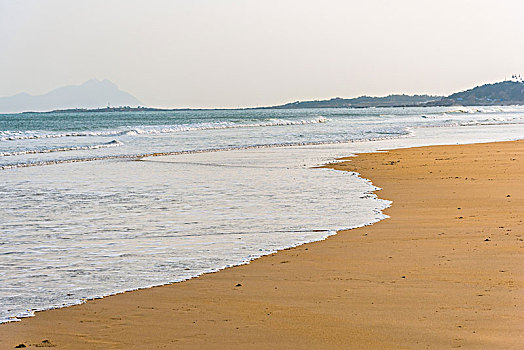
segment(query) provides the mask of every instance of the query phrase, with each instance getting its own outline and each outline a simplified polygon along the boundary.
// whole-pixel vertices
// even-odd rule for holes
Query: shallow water
[[[4,199],[0,216],[0,230],[5,240],[0,247],[3,269],[0,279],[0,305],[10,309],[0,311],[3,318],[20,314],[29,307],[39,309],[110,293],[182,280],[209,271],[244,262],[261,255],[300,243],[320,239],[332,233],[334,229],[362,225],[385,217],[377,211],[386,206],[387,202],[374,200],[369,193],[373,188],[368,182],[347,174],[325,169],[316,169],[273,161],[265,151],[214,153],[204,159],[193,159],[194,155],[172,161],[106,161],[15,169],[7,174],[0,188]]]

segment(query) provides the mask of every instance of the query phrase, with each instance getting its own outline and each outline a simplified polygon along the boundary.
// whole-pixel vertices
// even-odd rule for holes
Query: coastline
[[[523,212],[522,160],[524,141],[452,146],[432,146],[358,155],[348,161],[327,166],[340,170],[356,171],[382,189],[377,195],[393,201],[393,206],[384,211],[392,218],[365,227],[342,232],[325,240],[285,250],[253,261],[249,264],[227,269],[184,282],[111,296],[68,308],[45,311],[21,322],[0,325],[0,348],[13,348],[16,344],[36,345],[52,344],[60,348],[138,348],[162,346],[169,348],[257,347],[324,348],[359,348],[383,346],[387,348],[458,347],[516,348],[524,344],[524,320],[522,316],[524,274],[519,259],[524,248],[522,240],[522,221],[517,214]]]

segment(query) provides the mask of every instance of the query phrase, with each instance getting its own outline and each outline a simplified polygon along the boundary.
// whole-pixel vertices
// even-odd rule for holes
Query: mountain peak
[[[116,84],[111,81],[107,79],[105,79],[101,80],[96,78],[93,78],[88,80],[79,86],[100,85],[108,85],[113,86],[118,88]]]

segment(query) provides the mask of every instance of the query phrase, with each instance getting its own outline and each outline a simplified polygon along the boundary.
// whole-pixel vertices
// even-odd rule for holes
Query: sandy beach
[[[261,348],[360,349],[381,348],[390,349],[453,348],[482,349],[520,349],[524,347],[524,164],[524,141],[482,144],[423,147],[360,155],[329,166],[339,170],[356,171],[382,189],[376,195],[394,202],[385,213],[391,217],[371,226],[341,232],[325,240],[282,251],[256,260],[247,265],[231,268],[180,283],[131,292],[90,301],[82,305],[37,313],[35,317],[0,325],[0,349],[11,349],[18,345],[28,347],[54,347],[58,349],[230,349]]]

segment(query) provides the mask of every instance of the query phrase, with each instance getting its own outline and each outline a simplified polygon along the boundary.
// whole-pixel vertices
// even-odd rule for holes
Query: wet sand
[[[428,348],[523,349],[524,342],[524,141],[472,145],[438,146],[396,150],[384,153],[363,154],[332,166],[340,170],[357,171],[383,189],[377,196],[394,201],[392,207],[384,211],[392,217],[371,226],[342,232],[323,241],[304,245],[261,258],[247,265],[231,268],[181,283],[121,294],[72,307],[42,312],[21,322],[0,325],[0,349],[10,349],[21,343],[27,346],[54,346],[59,349],[111,349],[294,348],[305,349]]]

